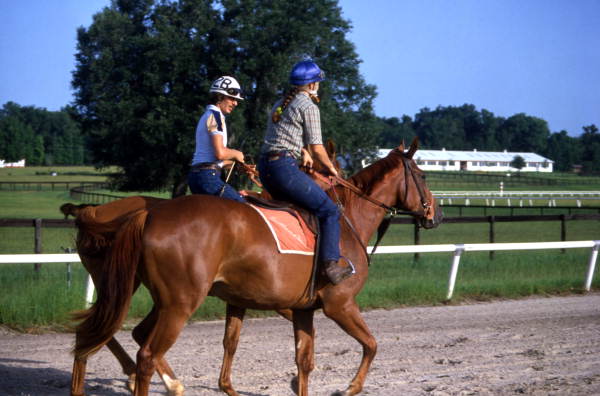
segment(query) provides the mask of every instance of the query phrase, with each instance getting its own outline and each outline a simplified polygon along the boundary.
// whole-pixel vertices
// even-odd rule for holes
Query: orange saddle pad
[[[265,221],[273,236],[276,242],[279,253],[291,254],[314,255],[315,245],[315,236],[300,216],[296,217],[287,212],[278,210],[267,209],[250,204],[251,207],[256,210]]]

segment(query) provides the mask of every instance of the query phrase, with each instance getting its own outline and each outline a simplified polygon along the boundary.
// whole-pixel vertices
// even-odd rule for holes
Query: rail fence
[[[69,194],[72,199],[87,203],[98,204],[102,204],[114,201],[115,200],[125,198],[124,196],[120,196],[112,194],[108,194],[89,191],[98,189],[95,185],[89,184],[73,188],[70,190]],[[105,185],[108,187],[108,184]]]
[[[559,236],[561,241],[566,241],[567,235],[567,221],[600,220],[600,214],[557,214],[552,215],[506,215],[472,216],[446,217],[443,221],[446,224],[488,223],[488,243],[495,243],[496,237],[495,224],[503,222],[529,222],[533,221],[554,222],[560,222],[560,229]],[[43,250],[43,236],[42,232],[43,228],[74,228],[75,224],[73,220],[69,219],[65,220],[59,219],[0,219],[0,227],[34,227],[33,253],[40,254]],[[409,217],[396,217],[391,220],[391,224],[396,224],[413,225],[413,239],[414,245],[420,245],[420,228],[418,222]],[[491,259],[495,257],[492,249],[489,254]],[[419,260],[419,252],[415,252],[415,259]],[[39,264],[36,264],[36,269],[39,269]]]
[[[28,181],[2,181],[0,184],[0,190],[17,191],[45,191],[66,190],[70,190],[73,188],[81,188],[86,187],[90,189],[101,189],[108,188],[110,184],[103,182],[66,181],[34,181],[36,182]]]
[[[585,291],[590,291],[595,269],[600,243],[597,239],[590,241],[548,242],[482,244],[450,244],[411,246],[382,246],[377,248],[375,254],[429,253],[436,252],[454,252],[449,273],[446,300],[451,300],[453,295],[460,261],[462,254],[469,251],[514,250],[534,250],[580,248],[591,248],[584,284]],[[79,254],[17,254],[15,255],[0,255],[0,263],[36,263],[43,262],[47,263],[80,262]],[[93,301],[94,285],[90,275],[88,275],[86,289],[85,300],[88,307]],[[368,252],[372,252],[373,246],[368,246]]]

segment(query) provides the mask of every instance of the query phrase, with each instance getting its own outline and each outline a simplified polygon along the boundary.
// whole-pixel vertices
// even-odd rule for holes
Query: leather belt
[[[211,162],[207,162],[203,163],[199,163],[191,166],[191,172],[196,172],[202,170],[221,170],[221,168],[217,163]]]
[[[274,151],[268,152],[264,154],[267,158],[268,161],[273,161],[277,160],[281,158],[288,157],[295,158],[291,152],[284,150],[282,151]]]

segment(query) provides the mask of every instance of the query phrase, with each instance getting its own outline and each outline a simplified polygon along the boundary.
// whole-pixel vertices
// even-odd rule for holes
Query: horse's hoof
[[[179,382],[172,387],[174,388],[169,389],[168,392],[168,396],[183,396],[184,394],[184,386]]]
[[[137,374],[134,373],[130,374],[128,379],[127,382],[127,387],[132,394],[134,394],[135,391],[136,375]]]
[[[298,377],[296,376],[294,376],[290,382],[290,386],[292,391],[297,395],[299,391],[299,386]]]

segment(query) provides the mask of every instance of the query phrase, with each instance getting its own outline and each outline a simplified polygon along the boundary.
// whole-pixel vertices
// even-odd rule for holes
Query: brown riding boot
[[[332,284],[337,285],[345,279],[352,275],[353,271],[352,267],[348,265],[349,266],[342,267],[338,265],[338,261],[332,260],[324,261],[323,266],[326,274]]]

